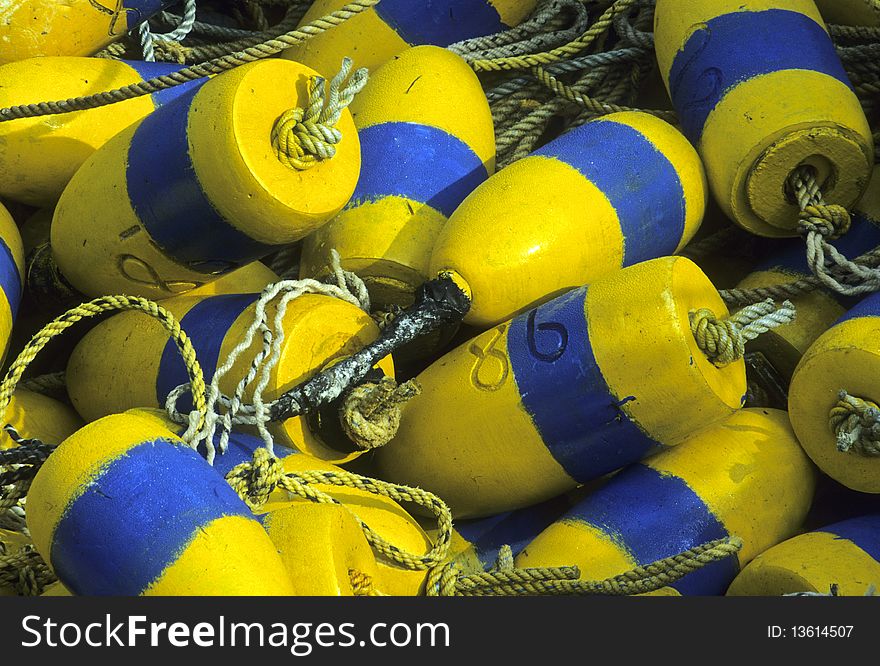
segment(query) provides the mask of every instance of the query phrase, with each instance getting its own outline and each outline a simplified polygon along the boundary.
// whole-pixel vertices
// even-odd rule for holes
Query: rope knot
[[[284,470],[281,461],[272,454],[267,448],[261,447],[255,451],[251,462],[241,463],[229,471],[226,478],[230,485],[252,510],[257,510],[265,504],[273,490],[281,483],[284,476]]]
[[[816,233],[826,239],[836,239],[847,233],[851,226],[851,217],[849,212],[845,207],[835,204],[816,203],[805,206],[799,214],[799,221],[798,230],[800,234],[805,236],[811,233]]]
[[[718,319],[712,310],[704,308],[689,313],[690,327],[698,346],[712,363],[718,367],[723,367],[743,357],[745,352],[745,343],[772,329],[791,322],[795,319],[796,312],[792,302],[785,300],[781,306],[777,306],[771,298],[761,302],[745,307],[727,319]]]
[[[360,449],[367,450],[386,445],[396,434],[400,424],[402,405],[420,393],[420,385],[414,380],[410,380],[398,386],[395,380],[389,377],[383,377],[379,383],[367,383],[353,389],[344,400],[340,412],[340,420],[346,434]]]
[[[271,132],[271,144],[279,161],[292,169],[302,171],[315,166],[319,161],[332,158],[336,152],[336,146],[343,138],[340,130],[335,126],[344,110],[366,83],[368,75],[365,68],[359,69],[348,79],[352,64],[352,59],[345,57],[338,74],[330,81],[329,89],[325,91],[325,78],[317,76],[310,80],[309,102],[307,108],[295,107],[284,112],[276,121]]]
[[[829,424],[837,439],[837,450],[844,453],[853,452],[865,456],[880,456],[880,408],[873,402],[850,395],[845,390],[841,389],[838,394],[838,401],[829,412]]]

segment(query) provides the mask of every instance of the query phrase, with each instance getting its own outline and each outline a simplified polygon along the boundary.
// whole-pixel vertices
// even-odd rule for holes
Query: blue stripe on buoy
[[[675,252],[685,230],[686,205],[683,187],[678,174],[670,161],[644,135],[628,125],[611,121],[600,120],[585,124],[566,133],[532,154],[555,158],[573,167],[605,194],[618,215],[624,246],[623,267]]]
[[[658,450],[662,447],[630,420],[620,405],[639,396],[616,396],[612,394],[596,362],[589,337],[585,309],[586,287],[570,292],[512,320],[508,332],[507,350],[523,405],[552,456],[578,483],[596,478]]]
[[[862,317],[880,317],[880,292],[876,292],[868,295],[864,298],[841,317],[835,324],[835,326],[850,320]]]
[[[187,132],[189,110],[197,91],[196,87],[146,117],[134,133],[128,153],[128,164],[126,174],[128,194],[134,211],[151,238],[169,258],[193,270],[209,274],[228,271],[264,256],[273,250],[273,246],[258,242],[236,228],[215,210],[203,191],[191,162]]]
[[[0,288],[3,292],[9,305],[13,322],[15,321],[21,301],[22,295],[22,278],[11,251],[5,240],[0,239]]]
[[[164,571],[178,559],[197,533],[215,520],[227,516],[251,517],[251,512],[222,477],[214,473],[196,452],[180,442],[160,439],[136,445],[104,466],[84,490],[65,510],[53,534],[51,553],[52,567],[74,594],[134,596],[140,594],[160,578]],[[144,501],[133,501],[139,494]]]
[[[492,34],[508,29],[491,3],[486,0],[430,0],[426,2],[415,2],[411,0],[383,0],[374,9],[378,16],[406,42],[412,46],[429,44],[444,47],[461,40]]]
[[[569,500],[563,495],[533,506],[477,520],[455,522],[455,530],[472,546],[480,561],[488,568],[494,564],[503,545],[510,545],[514,557],[520,554],[527,545],[566,511],[570,506]]]
[[[361,170],[359,180],[347,208],[388,196],[399,196],[428,205],[449,217],[467,195],[489,177],[486,168],[472,149],[459,139],[438,128],[409,122],[387,122],[358,130],[361,149]]]
[[[590,494],[567,513],[564,519],[584,522],[607,534],[614,542],[628,551],[639,565],[646,565],[713,540],[729,536],[723,525],[684,480],[669,474],[665,474],[642,464],[636,464],[626,469],[611,479],[607,484]],[[694,571],[672,585],[679,593],[694,595],[722,594],[739,571],[737,557],[728,557]],[[588,578],[590,571],[583,571]]]
[[[880,562],[880,515],[871,515],[850,519],[829,526],[816,531],[829,533],[852,542],[876,561]]]
[[[715,17],[691,34],[684,46],[676,55],[669,73],[669,88],[685,135],[695,144],[699,141],[709,115],[728,92],[741,83],[753,78],[783,70],[810,70],[828,75],[853,88],[838,57],[832,41],[822,26],[806,15],[788,10],[770,9],[763,11],[739,11]]]
[[[124,0],[123,5],[125,11],[123,12],[127,22],[128,29],[133,28],[159,12],[170,7],[180,0]]]
[[[234,321],[238,318],[247,307],[259,298],[259,294],[231,294],[208,297],[196,304],[180,320],[181,327],[189,337],[204,373],[206,384],[211,381],[219,363],[220,350],[224,339]],[[172,339],[166,343],[160,362],[156,384],[157,401],[164,407],[167,396],[176,387],[190,381],[186,368],[177,345]],[[194,408],[189,394],[180,397],[177,404],[180,411],[190,411]]]
[[[130,67],[144,80],[166,75],[179,71],[182,66],[161,62],[155,62],[122,60],[122,62]],[[172,87],[160,90],[151,94],[154,105],[158,107],[169,103],[181,95],[199,87],[208,79],[201,78]]]

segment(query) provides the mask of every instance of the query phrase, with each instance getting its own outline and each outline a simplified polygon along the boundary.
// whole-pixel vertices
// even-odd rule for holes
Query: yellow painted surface
[[[794,537],[762,553],[741,571],[728,590],[728,596],[777,596],[797,592],[810,592],[829,593],[831,584],[837,584],[841,596],[864,596],[870,585],[877,585],[880,580],[880,564],[864,551],[850,541],[825,532],[813,532]]]
[[[255,261],[223,275],[217,279],[206,283],[186,293],[184,298],[197,297],[205,297],[226,294],[259,293],[267,286],[276,282],[280,279],[271,269],[261,262]]]
[[[83,425],[82,420],[76,412],[62,402],[22,388],[17,388],[3,416],[1,425],[11,424],[16,429],[20,436],[26,439],[34,438],[51,445],[59,444]],[[0,450],[17,446],[6,431],[0,431]]]
[[[91,154],[117,133],[152,112],[155,107],[152,96],[146,95],[107,106],[70,113],[18,119],[0,124],[0,195],[34,206],[53,205],[75,172]],[[0,65],[0,107],[79,97],[114,89],[142,81],[142,77],[130,66],[116,60],[82,57],[41,57]],[[0,61],[2,61],[3,37],[0,35]]]
[[[20,233],[16,224],[9,212],[0,203],[0,237],[9,249],[17,270],[21,285],[24,285],[24,252]],[[0,290],[0,353],[0,358],[4,359],[8,350],[10,337],[12,333],[13,323],[12,310],[7,295]],[[4,257],[2,261],[8,261]]]
[[[880,493],[880,458],[863,456],[854,451],[843,453],[836,449],[836,437],[828,422],[830,409],[838,402],[837,394],[842,388],[854,396],[876,402],[880,401],[877,386],[877,378],[880,371],[880,317],[859,317],[836,325],[821,336],[808,350],[795,370],[789,393],[789,410],[794,429],[802,446],[820,469],[837,481],[850,488],[863,492]]]

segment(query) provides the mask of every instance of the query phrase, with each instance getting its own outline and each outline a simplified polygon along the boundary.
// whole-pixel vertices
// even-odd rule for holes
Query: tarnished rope
[[[261,508],[275,489],[280,488],[295,496],[317,503],[336,504],[350,508],[315,486],[331,486],[352,488],[392,499],[398,502],[412,502],[429,510],[437,520],[438,533],[434,545],[425,554],[413,554],[399,548],[374,531],[353,512],[352,514],[358,522],[372,548],[386,559],[408,570],[427,570],[446,560],[452,534],[452,518],[450,510],[442,500],[432,493],[419,489],[390,483],[344,471],[305,471],[285,473],[282,462],[276,458],[264,447],[255,451],[252,461],[235,466],[227,475],[226,479],[239,496],[254,510]]]
[[[488,572],[463,573],[455,561],[430,570],[426,586],[427,596],[516,596],[539,595],[611,595],[616,596],[642,594],[658,590],[709,564],[735,555],[742,547],[742,541],[736,537],[728,537],[708,542],[675,555],[603,580],[581,580],[578,567],[552,567],[518,568],[514,566],[510,546],[502,546],[495,568]]]
[[[341,69],[329,84],[329,90],[325,92],[325,81],[323,77],[313,77],[310,81],[310,94],[307,108],[295,107],[284,112],[276,121],[271,131],[271,143],[277,157],[282,163],[295,170],[306,170],[316,165],[319,161],[331,158],[335,155],[337,145],[342,139],[342,132],[335,126],[344,110],[368,81],[368,69],[360,68],[348,79],[352,64],[351,58],[345,57]]]
[[[410,380],[398,386],[394,378],[385,377],[378,383],[366,383],[356,387],[344,398],[340,410],[340,419],[344,432],[360,449],[367,450],[383,446],[392,440],[399,428],[401,417],[401,406],[420,393],[420,385],[414,380]]]
[[[0,122],[21,118],[42,116],[70,112],[99,107],[150,94],[214,74],[218,74],[236,67],[271,56],[340,24],[377,4],[380,0],[355,0],[338,10],[310,23],[267,40],[257,45],[164,75],[109,91],[105,91],[86,96],[64,100],[17,105],[0,109]]]
[[[830,411],[829,416],[829,426],[836,436],[837,440],[837,449],[841,452],[851,452],[864,456],[880,456],[880,407],[874,402],[853,396],[841,389],[838,394],[838,401]]]
[[[698,346],[712,363],[718,367],[722,367],[743,357],[746,343],[774,328],[792,322],[797,314],[791,301],[786,301],[779,307],[769,298],[768,300],[745,307],[726,319],[719,320],[711,309],[703,308],[689,313],[690,327]]]
[[[36,596],[41,594],[47,586],[58,581],[46,563],[30,544],[21,548],[17,552],[0,554],[0,586],[11,587],[21,596]]]

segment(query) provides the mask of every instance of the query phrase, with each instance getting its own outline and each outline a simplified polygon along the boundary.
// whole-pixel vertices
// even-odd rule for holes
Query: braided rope
[[[850,395],[845,390],[841,389],[838,394],[838,401],[831,409],[829,415],[829,426],[836,436],[837,440],[837,449],[842,453],[852,452],[862,456],[872,457],[880,456],[880,408],[876,403]]]
[[[0,109],[0,122],[21,118],[35,117],[91,109],[150,94],[224,71],[271,56],[340,24],[377,4],[380,0],[355,0],[338,10],[303,26],[239,51],[221,56],[203,63],[186,67],[176,72],[115,89],[86,96],[56,101],[17,105]]]
[[[372,576],[360,571],[353,569],[349,569],[348,572],[350,582],[354,596],[386,596],[374,587],[374,582]]]
[[[352,59],[345,57],[341,69],[329,84],[329,90],[325,91],[324,77],[312,77],[310,81],[310,93],[308,105],[305,109],[297,107],[287,110],[276,120],[271,132],[271,144],[279,161],[295,170],[307,170],[322,160],[332,158],[336,151],[335,147],[342,139],[342,132],[335,126],[344,110],[367,82],[368,73],[366,68],[359,68],[346,83],[352,66]]]
[[[39,596],[47,586],[57,581],[57,579],[41,556],[34,550],[33,546],[28,545],[11,554],[5,553],[0,555],[0,585],[13,588],[20,596]]]
[[[402,550],[374,531],[353,512],[353,516],[358,522],[372,548],[385,558],[408,570],[426,570],[436,566],[446,559],[452,535],[452,517],[449,509],[442,500],[432,493],[420,489],[394,484],[344,471],[306,471],[285,473],[282,462],[276,458],[265,448],[259,448],[254,452],[253,460],[236,466],[225,476],[230,485],[252,510],[258,511],[276,488],[284,489],[293,496],[297,496],[312,502],[333,504],[348,507],[315,486],[320,485],[353,488],[400,502],[412,502],[429,510],[437,519],[438,535],[435,542],[426,554],[415,554]]]
[[[356,387],[346,396],[340,408],[340,420],[345,433],[361,450],[369,450],[383,446],[393,439],[399,428],[401,417],[401,406],[420,393],[420,385],[414,380],[410,380],[398,386],[394,378],[385,377],[378,383],[366,383]]]
[[[716,367],[722,367],[742,358],[745,352],[745,343],[770,330],[793,321],[797,313],[791,301],[786,301],[780,306],[769,300],[749,305],[728,318],[720,321],[710,309],[703,308],[689,313],[691,331],[699,347]]]
[[[736,537],[727,537],[702,544],[671,557],[665,558],[644,566],[639,566],[616,576],[597,581],[581,580],[578,567],[555,567],[515,568],[510,545],[502,546],[496,566],[490,572],[462,573],[459,563],[451,562],[430,570],[426,584],[426,595],[431,596],[516,596],[539,595],[611,595],[616,596],[648,593],[668,586],[692,572],[719,560],[735,555],[742,547],[742,541]]]

